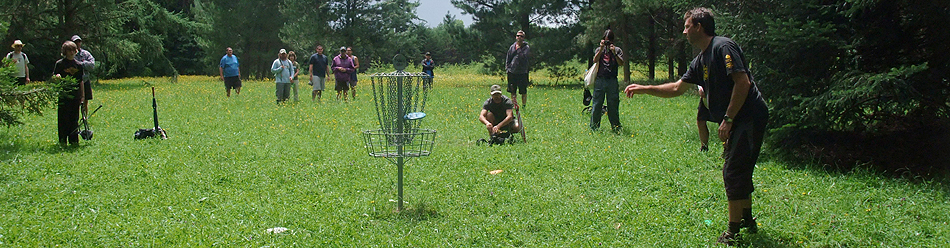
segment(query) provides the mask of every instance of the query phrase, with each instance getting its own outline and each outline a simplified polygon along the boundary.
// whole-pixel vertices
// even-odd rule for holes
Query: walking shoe
[[[701,152],[708,152],[708,150],[709,150],[707,145],[702,145],[700,149]]]
[[[752,234],[753,234],[757,233],[758,229],[756,221],[756,218],[752,218],[751,220],[743,219],[742,221],[741,228],[747,228],[747,233]]]
[[[722,235],[718,237],[717,242],[721,244],[724,244],[729,246],[733,246],[737,244],[739,239],[738,234],[732,233],[728,231],[725,231]]]

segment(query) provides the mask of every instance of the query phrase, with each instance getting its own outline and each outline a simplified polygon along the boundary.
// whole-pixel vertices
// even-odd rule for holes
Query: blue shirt
[[[223,70],[223,77],[230,77],[239,76],[240,73],[239,68],[239,64],[238,59],[235,54],[231,56],[225,55],[220,61],[220,66]]]

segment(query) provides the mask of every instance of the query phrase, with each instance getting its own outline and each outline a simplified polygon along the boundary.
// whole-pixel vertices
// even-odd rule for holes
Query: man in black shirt
[[[479,116],[479,120],[484,124],[490,135],[493,136],[505,130],[509,131],[511,133],[517,133],[521,131],[521,126],[515,119],[513,112],[514,104],[509,97],[504,96],[500,85],[492,85],[490,88],[491,97],[485,101]]]
[[[754,83],[741,49],[729,38],[717,36],[715,32],[715,23],[711,11],[705,8],[697,8],[687,12],[684,16],[684,34],[693,46],[703,50],[692,62],[686,74],[679,81],[658,85],[630,85],[624,90],[628,97],[638,94],[647,94],[662,97],[673,97],[682,95],[687,89],[686,83],[702,86],[708,99],[708,108],[712,121],[719,122],[718,137],[724,141],[724,155],[723,178],[728,200],[729,228],[718,238],[718,242],[729,245],[736,244],[740,228],[747,228],[749,233],[757,232],[757,225],[752,215],[751,194],[754,190],[752,179],[752,174],[760,152],[768,118],[768,109],[762,96]]]

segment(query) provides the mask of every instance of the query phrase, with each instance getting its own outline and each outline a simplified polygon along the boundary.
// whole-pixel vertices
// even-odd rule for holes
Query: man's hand
[[[718,131],[718,135],[720,140],[726,142],[728,142],[729,137],[731,133],[731,128],[733,124],[732,122],[726,122],[724,119],[719,126]]]
[[[647,86],[636,84],[632,84],[627,86],[624,90],[624,92],[628,98],[632,97],[636,94],[641,94],[645,93],[642,91],[646,90]]]
[[[495,134],[496,130],[495,132],[495,128],[492,124],[488,123],[490,124],[486,124],[486,126],[487,130],[491,133],[489,134]]]

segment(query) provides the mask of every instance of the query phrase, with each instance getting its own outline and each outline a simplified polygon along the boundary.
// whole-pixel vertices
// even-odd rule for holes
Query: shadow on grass
[[[395,204],[385,205],[390,208],[377,212],[376,219],[396,220],[403,220],[415,222],[425,221],[436,218],[440,218],[441,216],[435,208],[425,203],[420,203],[407,207],[401,211],[396,211],[396,207]]]
[[[760,229],[758,233],[754,234],[743,234],[742,240],[738,247],[773,247],[777,248],[794,247],[799,247],[795,245],[791,245],[788,243],[794,243],[789,238],[784,236],[780,234],[773,234],[768,230],[762,230]]]
[[[169,78],[151,78],[147,80],[145,79],[132,79],[127,82],[117,83],[97,83],[93,84],[93,90],[112,91],[128,91],[151,87],[155,84],[162,83],[169,83],[174,81]]]
[[[57,143],[48,144],[30,143],[23,143],[23,141],[19,139],[15,139],[8,133],[0,133],[0,140],[4,140],[6,142],[0,142],[0,154],[0,161],[5,161],[16,160],[19,155],[24,153],[43,152],[50,154],[73,153],[81,150],[85,146],[82,142],[76,145],[64,145]]]

